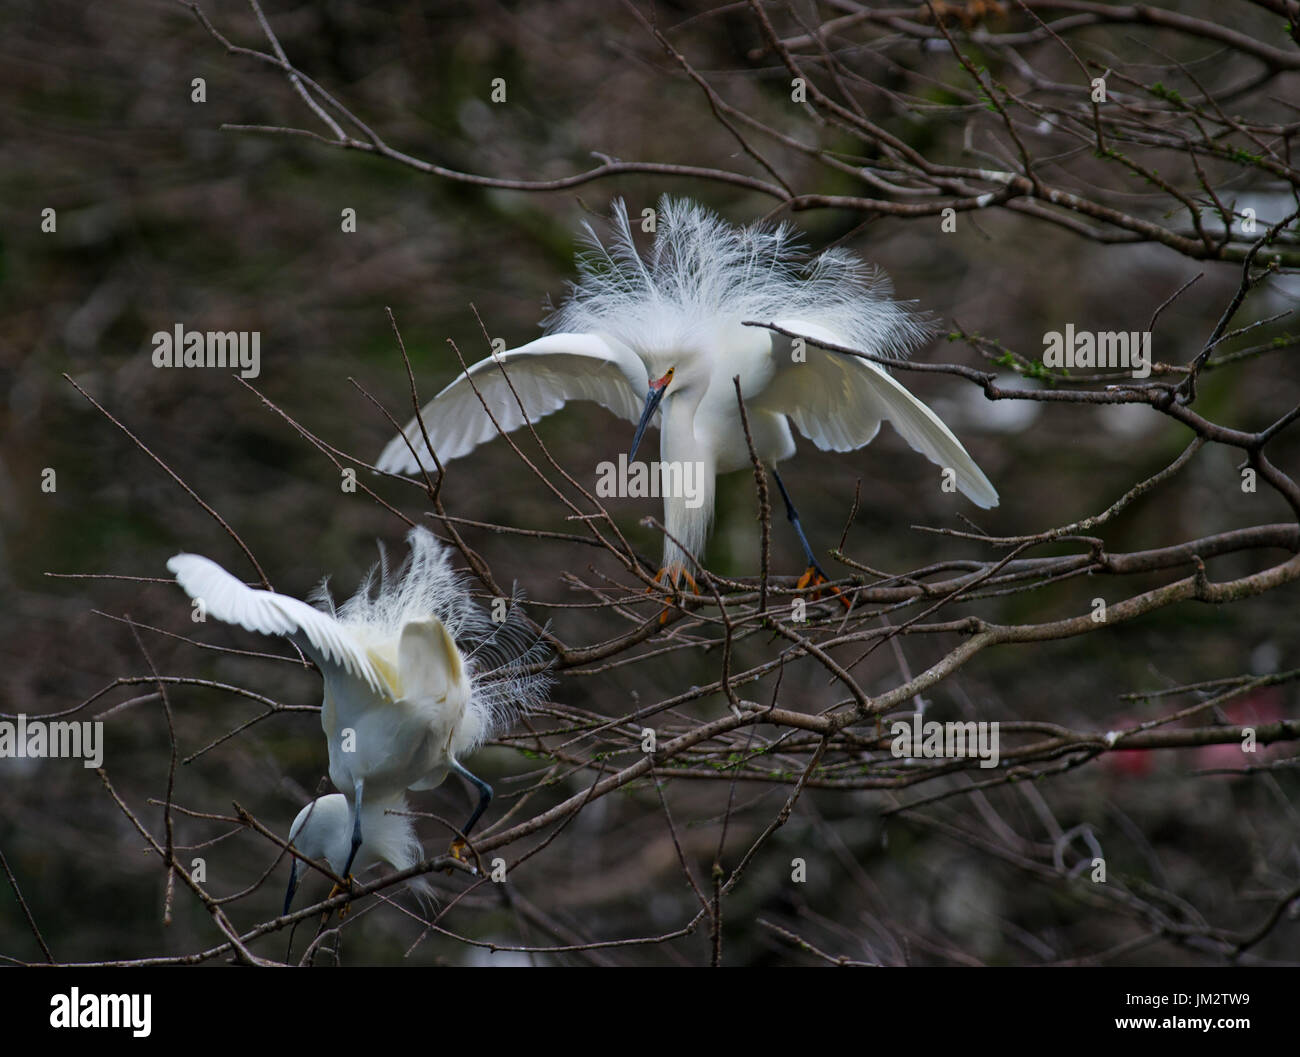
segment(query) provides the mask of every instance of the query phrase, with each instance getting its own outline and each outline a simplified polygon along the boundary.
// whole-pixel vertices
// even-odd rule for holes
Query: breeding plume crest
[[[641,354],[680,347],[712,338],[718,330],[747,322],[799,318],[837,333],[846,347],[881,357],[902,359],[933,334],[933,322],[908,304],[892,300],[892,283],[882,270],[837,247],[810,256],[800,235],[790,224],[733,226],[707,208],[688,199],[663,196],[658,203],[653,242],[644,256],[638,248],[625,201],[617,198],[613,203],[609,244],[584,220],[576,265],[580,278],[569,284],[570,296],[542,322],[548,332],[592,333],[615,339]]]
[[[544,696],[551,678],[538,669],[546,658],[547,649],[524,615],[518,591],[507,602],[502,620],[497,621],[472,599],[466,577],[454,569],[450,551],[430,531],[417,525],[406,534],[410,552],[394,572],[385,546],[379,542],[380,556],[353,595],[340,606],[335,604],[326,576],[308,596],[308,601],[358,636],[361,642],[378,647],[398,640],[405,625],[432,616],[438,618],[457,647],[470,689],[469,705],[479,737],[464,750],[473,752],[482,742],[509,728],[522,712]]]

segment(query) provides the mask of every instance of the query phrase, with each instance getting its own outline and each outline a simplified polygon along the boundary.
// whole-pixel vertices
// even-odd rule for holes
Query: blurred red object
[[[1112,774],[1127,777],[1143,777],[1149,775],[1154,768],[1154,757],[1156,750],[1139,749],[1131,750],[1118,749],[1104,754],[1100,760],[1102,769]],[[1144,720],[1131,716],[1122,716],[1112,721],[1110,729],[1116,731],[1125,731],[1136,727]]]
[[[1284,694],[1280,687],[1262,687],[1222,707],[1221,711],[1232,725],[1255,727],[1285,719]],[[1272,747],[1256,743],[1255,752],[1243,752],[1241,739],[1229,742],[1203,746],[1196,750],[1193,763],[1196,769],[1242,769],[1272,756]]]

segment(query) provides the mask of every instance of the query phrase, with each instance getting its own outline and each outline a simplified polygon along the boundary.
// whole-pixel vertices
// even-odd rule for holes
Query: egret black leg
[[[808,565],[807,569],[796,586],[801,589],[809,585],[816,586],[828,582],[829,578],[817,561],[802,527],[798,513],[778,472],[773,465],[772,473],[785,504],[787,517],[794,529],[803,548]],[[846,609],[851,608],[851,602],[847,595],[833,587],[827,589],[835,595]],[[816,591],[810,596],[815,599],[820,597],[820,592]]]
[[[816,559],[802,527],[798,513],[784,484],[778,472],[773,465],[772,474],[784,501],[787,517],[794,529],[803,548],[809,566],[817,571],[824,579],[828,579]]]
[[[360,813],[362,804],[363,790],[363,783],[357,782],[355,786],[353,806],[353,823],[350,853],[343,874],[344,880],[350,879],[352,867],[362,841]]]
[[[479,800],[473,812],[464,827],[462,832],[467,836],[473,827],[488,807],[493,797],[493,791],[491,786],[473,774],[455,760],[450,760],[450,768],[460,775],[474,787],[479,792]]]
[[[283,915],[288,915],[290,911],[291,906],[297,887],[301,864],[299,860],[291,856],[290,876],[284,902]]]

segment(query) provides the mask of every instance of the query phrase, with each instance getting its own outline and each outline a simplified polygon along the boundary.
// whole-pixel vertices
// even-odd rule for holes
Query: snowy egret
[[[342,793],[332,793],[313,800],[296,817],[290,830],[289,842],[308,860],[324,858],[337,876],[347,877],[348,861],[352,855],[352,806]],[[399,872],[423,860],[423,850],[415,835],[413,823],[405,814],[407,807],[405,796],[399,794],[384,800],[368,797],[361,812],[362,843],[355,853],[355,860],[364,867],[375,861],[387,862]],[[293,858],[282,914],[288,914],[304,867],[302,861]],[[424,877],[414,877],[407,883],[422,896],[429,894],[429,885]]]
[[[929,325],[891,297],[889,280],[845,250],[833,249],[808,259],[789,226],[735,228],[696,203],[665,198],[659,204],[654,243],[644,258],[637,250],[624,203],[614,202],[612,246],[606,247],[588,224],[577,264],[580,276],[563,305],[542,322],[550,334],[474,364],[439,393],[421,412],[430,443],[442,462],[465,455],[498,432],[483,404],[505,432],[554,412],[570,400],[591,400],[637,425],[628,462],[656,412],[662,407],[660,448],[666,535],[660,576],[690,579],[687,564],[701,555],[714,513],[714,476],[751,465],[732,379],[739,376],[756,454],[770,465],[809,565],[801,584],[825,581],[776,464],[795,453],[791,422],[821,449],[847,451],[863,447],[888,420],[912,448],[951,472],[956,487],[981,508],[997,506],[997,492],[955,436],[933,412],[874,362],[817,348],[745,322],[771,323],[801,336],[884,357],[903,357],[928,335]],[[382,451],[377,467],[392,473],[434,468],[416,419]],[[670,484],[684,480],[690,466],[703,487],[695,497]]]
[[[376,828],[373,854],[397,865],[387,853],[401,844],[400,831],[383,812],[406,790],[434,789],[454,770],[476,789],[480,798],[461,835],[467,835],[489,804],[493,790],[459,762],[541,699],[550,679],[536,670],[545,651],[537,637],[529,635],[520,609],[501,600],[492,619],[473,603],[464,584],[453,570],[447,550],[423,527],[408,532],[411,554],[394,576],[382,559],[350,600],[336,610],[324,582],[311,597],[321,608],[272,592],[250,588],[206,557],[179,553],[167,562],[180,585],[211,617],[261,633],[289,637],[319,666],[325,682],[321,719],[328,743],[330,779],[349,805],[348,853],[338,874],[347,877],[371,826]],[[335,864],[338,801],[330,801],[319,824],[298,816],[318,848]],[[465,844],[458,836],[451,849],[459,857]]]

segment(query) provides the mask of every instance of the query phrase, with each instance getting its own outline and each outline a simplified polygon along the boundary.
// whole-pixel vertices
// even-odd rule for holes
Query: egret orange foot
[[[679,580],[684,580],[692,593],[699,595],[698,585],[690,573],[680,568],[674,569],[670,566],[661,569],[655,574],[654,583],[661,583],[666,579],[675,588]]]
[[[965,30],[969,31],[979,23],[995,18],[1006,18],[1006,7],[998,0],[957,0],[953,3],[948,0],[935,0],[932,5],[918,11],[918,16],[921,21],[927,21],[932,17],[938,22],[950,25],[959,20]]]
[[[797,582],[796,588],[802,590],[808,587],[818,587],[829,582],[820,569],[815,565],[810,565]],[[846,610],[851,609],[852,604],[848,596],[838,589],[832,586],[827,588],[826,592],[815,590],[809,597],[813,600],[817,600],[827,593],[837,598]]]
[[[333,885],[327,899],[331,899],[338,895],[350,891],[354,880],[350,874],[346,879],[347,885],[346,887],[336,884]],[[338,916],[341,921],[346,918],[351,909],[351,903],[347,903],[338,909]],[[331,915],[331,911],[326,911],[322,918],[322,924],[327,923]]]
[[[659,584],[667,580],[672,587],[676,588],[679,580],[684,580],[692,594],[699,595],[700,593],[698,586],[691,574],[680,568],[665,567],[659,570],[654,577],[654,583]],[[659,619],[660,625],[666,624],[671,611],[674,595],[669,595],[664,598],[667,606],[661,613]],[[647,588],[646,593],[652,593],[653,588]]]
[[[468,854],[468,845],[466,841],[460,838],[456,838],[449,847],[448,854],[453,858],[460,862],[469,864]],[[454,872],[454,867],[446,866],[443,871],[450,874]],[[472,872],[478,873],[471,863],[470,864]]]

